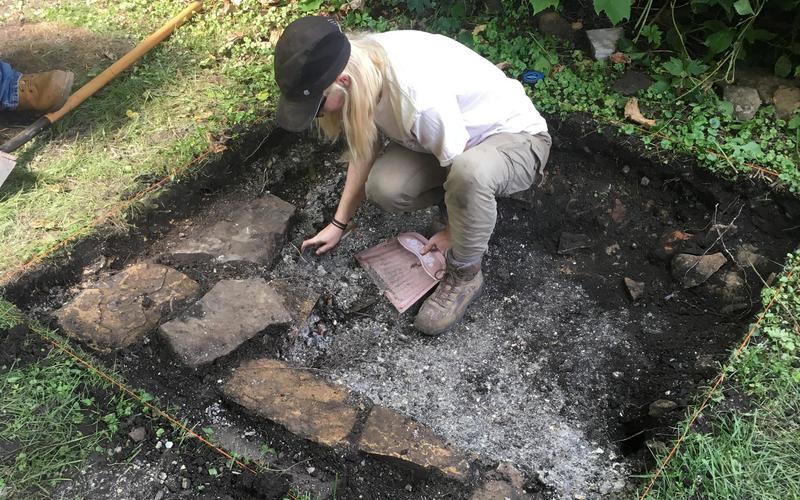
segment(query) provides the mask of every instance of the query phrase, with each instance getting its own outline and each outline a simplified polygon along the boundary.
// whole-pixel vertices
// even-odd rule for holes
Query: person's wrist
[[[331,221],[331,225],[332,225],[343,231],[347,230],[347,224],[340,221],[334,216]]]

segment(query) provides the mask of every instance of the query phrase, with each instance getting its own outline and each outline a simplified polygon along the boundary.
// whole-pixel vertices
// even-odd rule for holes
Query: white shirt
[[[462,44],[445,36],[410,30],[373,34],[368,37],[379,43],[387,53],[388,61],[381,98],[375,109],[375,121],[380,130],[391,139],[412,150],[434,154],[442,166],[449,166],[455,157],[490,136],[500,133],[513,133],[526,132],[533,135],[547,130],[546,123],[524,91],[521,83],[508,77],[493,64]]]

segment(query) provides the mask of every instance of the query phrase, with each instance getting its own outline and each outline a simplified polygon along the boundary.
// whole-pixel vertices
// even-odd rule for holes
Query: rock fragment
[[[708,279],[728,261],[723,253],[716,253],[711,255],[703,255],[699,256],[687,254],[679,254],[674,256],[671,263],[672,276],[681,283],[683,288],[688,289],[699,285],[703,283]]]
[[[66,334],[85,342],[99,351],[106,352],[130,346],[147,333],[156,328],[164,315],[177,310],[186,302],[196,298],[200,290],[199,285],[185,275],[166,266],[146,262],[136,264],[105,280],[85,289],[70,302],[54,314]]]
[[[627,291],[630,297],[633,301],[637,301],[644,297],[645,291],[645,283],[643,282],[636,281],[630,278],[624,277],[624,282]]]
[[[233,206],[228,217],[208,227],[200,227],[196,229],[169,252],[178,261],[191,261],[211,258],[219,262],[245,261],[263,265],[271,265],[281,250],[290,221],[295,212],[295,207],[272,194]]]
[[[565,232],[560,234],[559,243],[558,254],[563,255],[574,253],[576,251],[582,249],[591,248],[592,242],[586,234],[580,234]]]
[[[606,28],[604,29],[595,29],[586,31],[587,36],[591,45],[592,55],[598,60],[607,59],[610,55],[616,51],[617,42],[623,37],[623,28]]]
[[[377,406],[372,409],[358,443],[359,450],[374,455],[389,457],[407,462],[425,469],[434,469],[449,477],[462,481],[466,480],[469,466],[466,460],[450,447],[430,429],[388,408]]]
[[[651,403],[648,408],[648,416],[655,418],[659,418],[676,409],[678,405],[673,401],[664,399],[660,399]]]
[[[776,115],[779,119],[788,120],[800,106],[800,88],[786,86],[782,86],[775,92],[773,97]]]
[[[679,230],[673,230],[665,232],[660,238],[659,242],[653,251],[653,255],[660,260],[668,261],[676,254],[684,242],[692,239],[692,235]]]
[[[730,102],[733,106],[733,116],[736,120],[743,121],[747,121],[753,118],[763,102],[762,101],[756,89],[749,87],[741,87],[733,85],[725,85],[723,96],[724,100]]]
[[[571,24],[565,20],[562,16],[555,12],[550,11],[540,14],[538,21],[538,29],[542,34],[552,36],[567,41],[571,41],[573,36],[573,32]]]
[[[355,423],[358,412],[347,404],[347,392],[315,377],[312,373],[306,370],[295,369],[280,361],[269,359],[260,359],[246,362],[235,370],[234,374],[224,387],[223,392],[226,398],[242,406],[254,414],[266,418],[283,426],[291,432],[307,439],[326,446],[344,445]]]
[[[645,74],[634,70],[628,70],[612,85],[612,89],[621,94],[627,96],[632,96],[642,90],[649,88],[653,82],[651,78]]]
[[[290,323],[292,318],[286,310],[279,295],[261,278],[242,280],[225,280],[218,283],[201,299],[192,307],[175,319],[161,326],[158,331],[185,365],[193,367],[207,364],[231,352],[243,343],[269,327]]]

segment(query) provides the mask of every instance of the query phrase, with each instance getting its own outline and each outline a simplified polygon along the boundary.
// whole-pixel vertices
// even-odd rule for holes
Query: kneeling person
[[[458,322],[483,288],[481,261],[496,222],[496,198],[527,189],[542,178],[551,143],[546,124],[518,81],[509,78],[489,61],[451,38],[417,31],[396,31],[348,38],[331,19],[315,16],[298,19],[287,27],[276,47],[275,76],[282,93],[277,122],[284,128],[296,132],[308,128],[316,118],[327,137],[333,140],[344,134],[351,155],[345,185],[334,219],[315,236],[303,242],[302,249],[315,246],[319,255],[338,245],[346,226],[365,196],[390,212],[407,212],[445,203],[448,225],[432,237],[425,253],[435,247],[446,254],[447,270],[437,289],[423,304],[413,325],[428,336],[441,334]],[[381,149],[380,132],[394,142]]]

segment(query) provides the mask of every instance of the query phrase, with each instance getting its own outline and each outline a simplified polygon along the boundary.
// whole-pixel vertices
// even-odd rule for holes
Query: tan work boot
[[[54,70],[45,72],[22,75],[18,83],[19,104],[16,109],[20,111],[32,111],[47,112],[54,111],[62,107],[71,93],[72,86],[74,81],[74,75],[71,71]]]
[[[448,252],[447,267],[444,277],[434,292],[423,304],[415,319],[414,326],[424,334],[434,336],[443,333],[460,321],[468,307],[481,293],[484,281],[480,261],[471,265],[458,267],[452,262]]]

